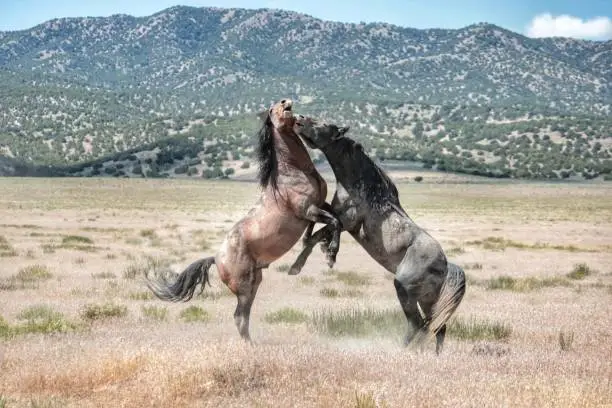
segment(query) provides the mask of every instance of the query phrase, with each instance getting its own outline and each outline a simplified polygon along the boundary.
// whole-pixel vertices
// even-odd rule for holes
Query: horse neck
[[[274,131],[275,145],[279,166],[278,164],[279,173],[283,174],[297,170],[303,172],[309,173],[315,168],[314,164],[302,142],[296,134],[281,134],[276,128]]]
[[[355,179],[359,178],[360,169],[354,169],[355,165],[358,161],[353,150],[355,148],[353,144],[350,140],[343,140],[341,139],[329,144],[321,149],[333,171],[335,177],[338,182],[351,182]]]

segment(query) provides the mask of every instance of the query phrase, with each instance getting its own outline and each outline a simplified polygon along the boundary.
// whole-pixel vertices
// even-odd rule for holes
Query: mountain
[[[0,106],[4,116],[0,126],[0,153],[29,165],[50,165],[62,174],[94,174],[133,175],[132,168],[140,166],[138,174],[215,176],[242,170],[252,153],[253,135],[258,125],[254,114],[278,98],[290,97],[297,101],[297,110],[353,126],[351,134],[379,158],[418,160],[429,167],[504,177],[592,177],[609,174],[612,142],[612,41],[598,42],[562,38],[532,39],[490,24],[478,24],[455,30],[420,30],[384,24],[352,24],[326,21],[284,10],[200,8],[176,6],[147,17],[119,15],[102,18],[68,18],[52,20],[24,31],[0,32]]]

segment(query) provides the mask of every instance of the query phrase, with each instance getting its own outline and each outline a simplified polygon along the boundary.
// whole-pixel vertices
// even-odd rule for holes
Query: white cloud
[[[597,39],[599,40],[612,39],[612,20],[608,17],[597,17],[587,20],[572,16],[566,15],[552,16],[549,12],[535,16],[527,27],[527,35],[531,37],[568,37],[588,39]]]

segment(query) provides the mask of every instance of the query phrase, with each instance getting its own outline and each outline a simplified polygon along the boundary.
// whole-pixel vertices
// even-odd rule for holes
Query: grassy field
[[[214,252],[228,230],[256,200],[259,188],[251,182],[217,182],[197,180],[109,179],[0,179],[0,407],[430,407],[612,407],[612,186],[603,183],[557,184],[511,182],[474,184],[467,178],[427,177],[423,183],[408,182],[412,177],[395,174],[403,205],[412,218],[441,242],[450,259],[464,267],[468,276],[467,294],[451,322],[443,355],[435,356],[433,340],[419,349],[400,346],[405,326],[390,275],[374,262],[349,236],[343,236],[337,265],[329,271],[320,250],[315,250],[300,276],[285,274],[299,251],[300,244],[266,271],[252,311],[251,332],[256,346],[242,344],[233,322],[235,299],[211,270],[211,286],[188,303],[168,304],[151,297],[142,280],[145,271],[180,271],[191,261]]]

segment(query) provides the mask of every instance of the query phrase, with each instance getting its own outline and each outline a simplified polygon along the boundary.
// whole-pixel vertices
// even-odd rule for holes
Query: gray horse
[[[459,266],[448,262],[440,244],[430,235],[416,224],[401,207],[396,186],[380,167],[375,164],[358,143],[345,136],[349,127],[339,127],[333,124],[318,124],[314,119],[299,115],[294,125],[294,130],[308,146],[323,152],[333,170],[337,182],[337,186],[330,208],[341,222],[343,231],[348,231],[361,246],[382,266],[395,275],[394,284],[402,308],[410,326],[404,345],[410,344],[417,335],[422,339],[431,334],[436,336],[436,353],[440,354],[444,341],[447,321],[460,303],[465,293],[465,273]],[[303,237],[304,248],[288,273],[294,275],[300,272],[315,245],[321,241],[323,249],[332,240],[335,226],[328,225],[313,234],[314,223],[310,223]]]

